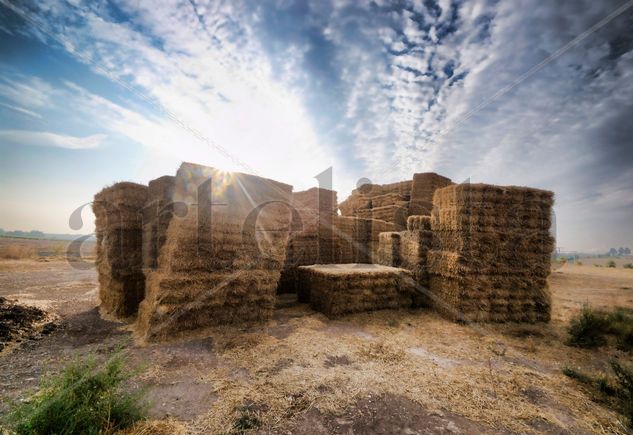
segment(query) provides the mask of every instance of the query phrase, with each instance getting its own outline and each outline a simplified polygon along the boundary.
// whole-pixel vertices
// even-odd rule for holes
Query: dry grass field
[[[65,256],[70,242],[63,240],[56,240],[36,239],[9,237],[0,237],[0,260],[36,259],[43,260],[59,258]],[[95,256],[95,241],[85,241],[81,249],[82,256],[90,258]]]
[[[41,373],[56,370],[76,355],[94,355],[103,360],[122,346],[131,367],[144,367],[129,388],[148,387],[152,421],[137,425],[131,433],[225,433],[247,431],[271,433],[626,433],[625,418],[597,400],[576,381],[563,375],[562,367],[573,367],[589,373],[607,371],[609,358],[631,363],[631,355],[607,346],[593,351],[565,346],[567,322],[587,303],[597,307],[633,307],[633,270],[597,268],[592,265],[565,265],[554,272],[549,279],[554,301],[552,323],[544,325],[502,324],[466,325],[449,322],[430,311],[385,311],[347,316],[332,321],[287,297],[279,301],[273,320],[263,327],[233,328],[212,328],[182,341],[139,347],[135,345],[128,325],[102,320],[98,314],[97,286],[95,270],[75,270],[62,260],[45,262],[24,259],[0,261],[0,296],[47,309],[60,320],[57,330],[9,347],[0,356],[0,390],[5,399],[21,399],[36,388]]]

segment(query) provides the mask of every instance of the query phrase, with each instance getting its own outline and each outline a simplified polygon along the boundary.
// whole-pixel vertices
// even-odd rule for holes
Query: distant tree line
[[[6,231],[0,228],[0,236],[10,237],[33,238],[45,238],[45,233],[38,231],[34,230],[30,231],[23,231],[19,230],[13,231]]]
[[[612,257],[621,256],[631,255],[631,251],[629,247],[620,247],[617,249],[612,247],[607,254],[607,255]]]

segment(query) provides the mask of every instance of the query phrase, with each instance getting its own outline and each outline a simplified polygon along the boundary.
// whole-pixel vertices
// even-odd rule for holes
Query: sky
[[[531,186],[555,191],[557,245],[565,250],[605,251],[612,246],[633,246],[633,0],[490,1],[486,0],[363,1],[359,0],[271,1],[143,0],[0,0],[0,228],[65,233],[93,231],[90,207],[84,207],[82,228],[69,228],[69,217],[105,185],[124,180],[146,183],[159,175],[174,174],[181,161],[191,161],[233,171],[252,173],[292,184],[297,191],[318,185],[315,176],[332,167],[334,188],[342,201],[363,177],[379,184],[407,179],[415,172],[435,171],[456,181]]]

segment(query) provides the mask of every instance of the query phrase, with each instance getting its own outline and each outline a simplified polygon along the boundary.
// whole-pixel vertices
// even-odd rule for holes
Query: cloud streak
[[[40,132],[24,130],[0,130],[0,140],[12,144],[26,146],[56,147],[73,150],[85,150],[97,148],[103,143],[107,136],[103,134],[98,134],[82,137],[58,134],[49,132]]]

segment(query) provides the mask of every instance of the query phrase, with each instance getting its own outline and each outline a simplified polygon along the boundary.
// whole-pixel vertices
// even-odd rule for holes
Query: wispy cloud
[[[1,106],[14,111],[34,118],[41,119],[42,117],[41,115],[33,111],[17,106],[0,102],[0,106]]]
[[[48,132],[43,132],[23,130],[0,130],[0,140],[13,144],[28,146],[33,146],[54,147],[77,150],[93,149],[100,146],[107,136],[103,134],[97,134],[81,137],[65,135]]]

